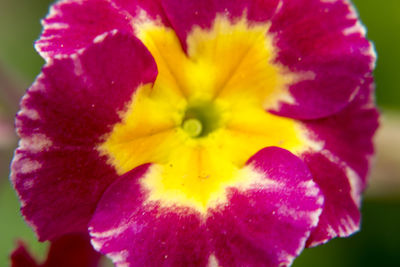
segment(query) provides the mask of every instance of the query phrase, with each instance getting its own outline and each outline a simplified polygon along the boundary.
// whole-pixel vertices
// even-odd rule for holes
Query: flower
[[[64,0],[53,5],[47,18],[43,22],[44,30],[35,47],[48,63],[23,99],[15,124],[21,140],[12,164],[12,180],[22,202],[22,213],[43,241],[74,231],[89,231],[95,249],[108,256],[119,266],[288,266],[305,246],[315,246],[338,236],[347,236],[358,230],[360,221],[360,196],[365,187],[370,158],[373,153],[372,137],[377,127],[378,114],[373,103],[373,80],[371,75],[375,61],[374,51],[350,3],[344,0],[246,0],[242,1],[212,0],[195,1],[171,0],[134,1],[118,0]]]
[[[44,263],[39,264],[34,260],[26,249],[24,244],[20,241],[17,248],[11,253],[11,267],[68,267],[72,266],[77,267],[94,267],[99,266],[100,254],[94,251],[89,241],[90,241],[89,237],[81,234],[70,234],[58,238],[52,242],[46,259]]]

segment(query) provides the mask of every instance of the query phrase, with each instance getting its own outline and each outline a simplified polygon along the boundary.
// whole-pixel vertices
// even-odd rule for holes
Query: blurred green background
[[[378,64],[375,72],[377,88],[377,101],[383,115],[379,132],[376,139],[377,153],[370,186],[364,200],[362,210],[363,216],[362,231],[347,239],[336,239],[323,246],[305,250],[300,257],[295,260],[293,267],[311,266],[399,266],[400,244],[400,109],[400,0],[357,0],[354,1],[363,22],[368,28],[368,37],[374,42],[378,55]],[[39,259],[44,257],[47,245],[38,243],[33,233],[20,217],[18,201],[8,182],[9,163],[17,141],[13,131],[13,118],[18,109],[18,100],[40,71],[43,61],[34,50],[33,43],[41,31],[40,19],[46,15],[51,0],[0,0],[0,266],[8,266],[8,256],[14,246],[17,239],[22,238]]]

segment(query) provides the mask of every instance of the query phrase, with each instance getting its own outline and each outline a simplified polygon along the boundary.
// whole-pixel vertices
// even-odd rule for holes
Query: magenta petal
[[[94,250],[89,242],[90,240],[86,234],[70,234],[61,237],[55,240],[51,243],[47,258],[43,264],[37,264],[35,261],[26,249],[23,243],[20,243],[18,247],[11,255],[11,266],[14,267],[76,267],[95,267],[99,266],[99,262],[101,255]]]
[[[361,192],[364,188],[365,189],[370,160],[374,152],[373,141],[373,137],[378,125],[378,120],[379,114],[374,104],[373,93],[374,86],[371,79],[368,79],[362,87],[354,100],[344,109],[335,115],[323,119],[307,121],[302,122],[310,132],[310,137],[317,142],[324,144],[323,149],[338,160],[354,171],[358,177]]]
[[[276,61],[286,66],[295,73],[308,73],[313,78],[292,84],[290,91],[295,103],[283,103],[275,112],[280,115],[303,119],[310,119],[321,118],[336,113],[347,105],[353,98],[366,78],[373,70],[375,59],[375,54],[371,45],[365,37],[365,31],[363,27],[357,20],[357,15],[349,1],[344,0],[332,1],[310,0],[285,0],[277,13],[273,18],[270,31],[275,37],[275,44],[279,51]]]
[[[42,22],[44,29],[40,38],[36,43],[36,47],[40,54],[45,58],[49,58],[60,54],[67,55],[75,52],[79,49],[91,44],[94,38],[98,35],[111,30],[116,29],[130,33],[134,31],[130,23],[129,17],[120,10],[117,10],[109,1],[103,0],[88,0],[84,1],[72,0],[64,0],[57,3],[51,7],[49,14]]]
[[[205,0],[199,1],[189,0],[161,0],[166,14],[172,26],[180,39],[183,46],[186,50],[186,37],[195,26],[199,26],[203,28],[209,28],[212,24],[217,14],[224,14],[233,19],[242,17],[245,13],[249,19],[255,21],[265,21],[269,19],[278,5],[279,1],[275,0],[268,1],[262,0]]]
[[[302,121],[310,132],[310,137],[319,143],[323,144],[322,151],[309,151],[303,156],[314,177],[314,181],[319,185],[325,196],[325,206],[318,226],[308,241],[308,246],[313,246],[323,243],[336,236],[344,237],[353,233],[359,229],[360,219],[359,207],[361,200],[361,195],[367,184],[366,180],[370,164],[370,160],[374,151],[372,138],[377,128],[379,115],[374,105],[373,92],[374,87],[372,78],[368,78],[362,86],[354,100],[344,109],[338,113],[327,118],[316,120]]]
[[[323,203],[323,198],[318,188],[312,180],[312,176],[304,163],[298,158],[286,150],[274,147],[269,147],[260,151],[249,160],[248,164],[254,166],[259,172],[263,173],[268,181],[266,185],[255,185],[250,189],[244,190],[233,188],[228,191],[228,203],[213,210],[207,222],[214,244],[216,258],[221,266],[288,266],[302,250],[311,231],[317,224]]]
[[[171,26],[161,4],[162,0],[111,0],[115,5],[117,7],[121,10],[126,11],[133,17],[141,16],[141,12],[144,11],[148,17],[154,20],[158,20],[160,19],[163,24],[167,26]]]
[[[209,251],[207,244],[209,239],[205,234],[205,230],[198,213],[190,209],[180,208],[161,208],[156,205],[144,204],[146,193],[140,187],[139,180],[147,170],[148,166],[141,166],[124,175],[110,186],[103,196],[89,225],[90,234],[95,248],[112,259],[117,266],[145,266],[149,267],[166,266],[207,266]]]
[[[147,49],[134,37],[114,32],[100,38],[87,49],[71,57],[50,61],[44,68],[42,74],[28,91],[21,104],[21,109],[16,120],[16,127],[21,140],[12,163],[12,181],[22,203],[22,213],[35,230],[41,240],[51,239],[56,236],[75,231],[86,231],[88,222],[102,193],[117,176],[114,169],[106,163],[107,158],[99,155],[96,146],[120,119],[118,114],[131,99],[132,94],[140,84],[154,81],[157,73],[154,61]]]
[[[305,156],[305,162],[309,167],[316,183],[317,183],[324,195],[325,199],[324,207],[317,227],[312,233],[307,243],[307,246],[315,246],[324,243],[337,236],[344,237],[353,233],[359,229],[360,217],[359,207],[357,205],[357,199],[353,196],[355,195],[349,181],[348,175],[341,166],[331,161],[322,154],[310,154]]]
[[[39,266],[32,257],[25,247],[24,243],[20,242],[19,241],[18,247],[10,254],[11,267],[39,267]]]
[[[101,255],[94,250],[90,243],[90,240],[87,234],[70,234],[61,237],[57,239],[52,242],[48,254],[46,262],[41,266],[46,267],[98,267]]]
[[[370,160],[374,151],[372,139],[378,125],[378,113],[373,102],[373,87],[372,79],[368,79],[361,89],[356,97],[345,109],[333,116],[322,119],[303,122],[310,132],[310,136],[316,141],[323,144],[322,152],[310,151],[303,156],[313,174],[315,182],[319,185],[325,196],[325,206],[318,227],[312,234],[308,242],[308,246],[313,246],[323,243],[336,236],[344,237],[353,233],[359,229],[360,218],[359,207],[361,199],[361,195],[367,184],[366,178],[369,170]]]

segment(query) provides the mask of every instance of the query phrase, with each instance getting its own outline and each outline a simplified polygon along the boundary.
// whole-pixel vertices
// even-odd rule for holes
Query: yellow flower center
[[[244,189],[255,184],[262,186],[268,183],[264,176],[245,164],[247,160],[263,147],[278,146],[296,153],[307,148],[307,142],[301,129],[294,120],[273,115],[264,110],[277,103],[277,97],[286,92],[287,84],[293,81],[294,75],[290,74],[282,67],[273,63],[274,51],[271,38],[268,34],[268,24],[250,24],[244,19],[233,22],[219,15],[210,29],[194,28],[188,36],[186,54],[182,49],[179,41],[173,30],[150,22],[142,23],[138,29],[138,36],[155,58],[159,73],[155,83],[143,85],[136,91],[128,108],[121,114],[122,120],[98,147],[99,151],[109,157],[109,161],[116,169],[119,174],[123,174],[145,163],[153,163],[149,171],[141,180],[141,185],[149,191],[147,202],[158,201],[161,205],[192,207],[204,214],[208,208],[226,201],[226,188],[237,187]]]

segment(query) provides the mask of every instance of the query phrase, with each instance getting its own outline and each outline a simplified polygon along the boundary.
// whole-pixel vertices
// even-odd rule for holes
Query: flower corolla
[[[117,266],[289,266],[304,248],[321,244],[337,236],[344,237],[358,230],[360,222],[360,197],[365,188],[370,158],[373,153],[372,137],[377,127],[378,114],[374,106],[372,73],[375,62],[374,51],[350,1],[341,0],[62,0],[53,5],[47,18],[43,20],[44,30],[35,47],[47,62],[42,72],[23,98],[15,123],[21,140],[12,164],[12,181],[22,202],[22,213],[43,241],[73,232],[89,231],[94,248],[112,259]]]

